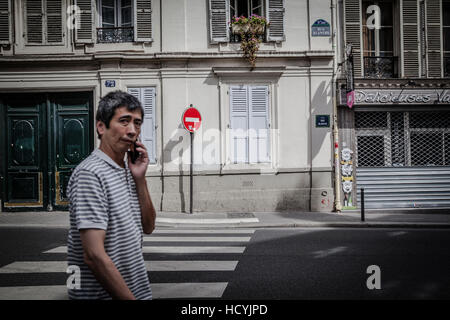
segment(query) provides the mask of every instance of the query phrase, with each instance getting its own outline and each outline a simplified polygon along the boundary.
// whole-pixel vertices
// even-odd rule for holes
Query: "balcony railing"
[[[378,79],[391,78],[398,78],[398,57],[390,56],[365,56],[364,59],[364,78],[374,78]]]
[[[98,43],[113,43],[134,42],[134,27],[119,27],[117,28],[97,28],[97,39]]]
[[[230,42],[234,43],[238,43],[242,41],[241,36],[239,33],[233,33],[233,31],[231,27],[230,28]],[[263,42],[265,42],[267,30],[267,28],[264,29],[264,34],[260,34],[256,36],[257,38]]]

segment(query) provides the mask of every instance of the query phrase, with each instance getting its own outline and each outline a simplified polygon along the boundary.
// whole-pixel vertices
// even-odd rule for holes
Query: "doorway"
[[[93,96],[92,92],[66,92],[64,93],[14,93],[0,94],[0,167],[2,210],[7,211],[25,211],[36,210],[43,211],[68,210],[68,200],[66,194],[66,188],[72,171],[93,149]]]

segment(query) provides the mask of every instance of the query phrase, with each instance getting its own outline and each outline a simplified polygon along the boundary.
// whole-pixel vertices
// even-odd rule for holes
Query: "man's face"
[[[110,122],[109,128],[106,128],[106,125],[100,121],[97,122],[97,129],[101,136],[101,143],[106,145],[115,152],[126,152],[131,147],[138,137],[140,133],[142,122],[141,110],[128,111],[126,107],[120,107],[115,110],[114,115]]]

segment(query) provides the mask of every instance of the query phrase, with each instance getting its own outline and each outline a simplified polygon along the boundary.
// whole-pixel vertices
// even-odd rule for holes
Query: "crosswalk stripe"
[[[246,242],[250,241],[250,237],[193,237],[189,236],[181,237],[157,236],[146,236],[142,239],[147,242]]]
[[[227,286],[228,282],[209,282],[207,283],[157,283],[151,284],[153,296],[153,299],[182,298],[218,298],[222,297],[223,293]],[[67,289],[66,285],[54,285],[52,286],[28,286],[6,287],[0,287],[0,300],[68,300]]]
[[[164,299],[173,298],[177,299],[188,298],[221,298],[227,286],[228,282],[211,282],[209,283],[159,283],[151,284],[154,299]]]
[[[233,218],[217,219],[213,218],[205,219],[191,219],[171,218],[156,218],[156,224],[161,223],[185,224],[229,224],[254,223],[258,223],[260,219],[256,218]]]
[[[146,266],[148,271],[234,271],[239,261],[210,261],[206,260],[200,261],[178,261],[145,261]]]
[[[162,246],[155,247],[147,246],[143,246],[143,253],[164,253],[177,254],[175,253],[185,254],[214,253],[222,254],[227,253],[243,253],[246,247],[242,247],[212,246],[209,247],[205,246],[178,246],[174,247]]]
[[[143,253],[183,253],[189,253],[193,254],[200,253],[243,253],[246,247],[236,246],[231,247],[225,246],[211,246],[207,247],[193,246],[179,246],[175,247],[167,246],[161,246],[157,247],[151,246],[143,246]],[[67,253],[67,246],[61,246],[44,252],[42,253]]]
[[[159,233],[168,234],[173,234],[171,233],[180,234],[252,234],[256,231],[253,229],[160,229],[156,228],[152,233],[153,234],[161,234]]]
[[[147,270],[151,272],[162,271],[232,271],[236,268],[238,261],[214,261],[208,260],[196,261],[186,260],[188,261],[175,260],[161,261],[163,260],[147,261],[146,259],[145,263]],[[11,274],[34,273],[65,273],[68,266],[66,261],[22,261],[20,262],[15,262],[0,268],[0,274]]]

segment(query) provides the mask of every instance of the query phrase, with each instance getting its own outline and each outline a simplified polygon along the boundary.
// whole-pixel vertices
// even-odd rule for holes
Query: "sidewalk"
[[[366,212],[363,223],[359,211],[344,211],[340,213],[298,212],[270,212],[248,213],[232,213],[194,212],[195,213],[157,212],[156,227],[167,227],[180,228],[184,227],[209,228],[263,228],[286,227],[316,227],[373,228],[387,227],[391,228],[450,228],[450,211],[428,211],[423,210],[418,213],[414,211],[406,212],[385,210],[381,212],[373,211]],[[52,228],[69,228],[69,212],[56,211],[54,212],[0,212],[0,227],[29,227]]]

